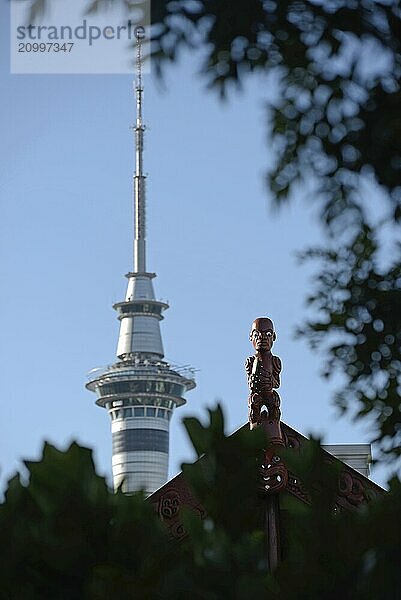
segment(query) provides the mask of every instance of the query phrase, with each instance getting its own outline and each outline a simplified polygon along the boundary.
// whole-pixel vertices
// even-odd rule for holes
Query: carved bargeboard
[[[153,504],[154,508],[166,526],[172,538],[180,539],[186,536],[180,517],[180,511],[184,506],[203,519],[207,516],[202,504],[196,498],[191,491],[182,474],[179,474],[150,496],[148,500]],[[382,488],[342,462],[342,469],[339,476],[338,491],[333,508],[337,510],[354,510],[366,503],[370,502],[386,491]],[[304,445],[308,439],[281,421],[281,426],[285,447],[290,448],[302,455]],[[283,490],[304,503],[309,504],[311,499],[296,474],[288,473],[288,477]],[[322,449],[324,459],[327,463],[340,461]],[[248,423],[242,427],[248,429]]]

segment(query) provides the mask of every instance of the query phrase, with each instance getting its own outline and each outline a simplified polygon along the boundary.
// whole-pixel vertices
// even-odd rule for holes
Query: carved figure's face
[[[268,318],[257,318],[253,323],[251,329],[250,335],[250,339],[254,347],[257,352],[263,352],[270,351],[276,338],[273,322]]]

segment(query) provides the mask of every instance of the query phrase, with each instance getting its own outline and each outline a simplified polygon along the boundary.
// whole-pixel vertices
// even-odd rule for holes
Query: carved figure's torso
[[[280,382],[281,362],[280,358],[271,354],[266,352],[260,358],[254,355],[247,358],[245,365],[249,387],[251,394],[258,394],[262,396],[267,392],[269,392],[280,387]]]

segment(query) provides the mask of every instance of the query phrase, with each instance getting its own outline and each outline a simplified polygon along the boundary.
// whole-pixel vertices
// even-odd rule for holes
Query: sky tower
[[[134,220],[133,271],[127,274],[128,282],[125,300],[117,303],[112,307],[117,311],[120,327],[117,349],[117,361],[112,365],[91,371],[86,387],[97,394],[96,404],[107,409],[111,419],[112,441],[112,462],[113,482],[116,490],[121,484],[123,492],[130,493],[143,489],[148,495],[166,482],[168,473],[169,439],[169,423],[175,408],[185,404],[184,393],[196,386],[191,370],[173,366],[165,361],[159,323],[163,319],[162,312],[168,308],[167,303],[156,300],[152,280],[156,275],[146,270],[145,177],[143,173],[143,149],[144,127],[142,117],[143,85],[142,80],[142,54],[141,41],[144,35],[143,28],[137,28],[137,72],[135,86],[136,104],[135,145],[135,173],[133,178]]]

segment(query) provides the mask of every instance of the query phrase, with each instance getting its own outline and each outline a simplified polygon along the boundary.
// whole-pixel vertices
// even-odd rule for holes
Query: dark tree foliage
[[[322,346],[326,351],[328,358],[324,374],[328,376],[337,368],[345,374],[347,383],[337,395],[337,405],[344,410],[350,405],[358,405],[358,416],[372,415],[377,431],[377,440],[384,455],[401,456],[401,406],[400,397],[401,363],[400,357],[401,333],[401,248],[398,243],[390,268],[380,268],[379,247],[374,231],[365,224],[354,236],[348,246],[336,250],[318,249],[310,250],[305,256],[322,260],[325,268],[316,278],[316,292],[307,300],[322,317],[320,321],[307,323],[302,333],[308,336],[313,347]]]
[[[225,437],[222,411],[218,408],[210,412],[210,422],[205,426],[195,419],[187,419],[186,427],[200,458],[196,463],[184,465],[184,476],[206,509],[207,517],[203,521],[191,514],[182,515],[188,536],[181,542],[170,540],[154,509],[140,493],[129,497],[111,492],[103,479],[96,474],[90,451],[73,443],[64,453],[46,443],[41,461],[26,463],[30,481],[24,485],[18,475],[10,480],[5,500],[0,506],[0,582],[0,598],[7,600],[105,600],[109,598],[155,600],[163,599],[204,600],[267,598],[283,600],[316,600],[338,598],[357,600],[393,600],[398,597],[400,583],[399,560],[401,549],[400,523],[401,487],[397,479],[390,483],[390,491],[361,511],[335,514],[332,509],[337,487],[337,473],[324,463],[318,441],[311,440],[301,461],[288,449],[285,459],[292,470],[300,476],[311,497],[311,507],[288,496],[281,498],[286,532],[285,557],[275,575],[266,572],[263,514],[263,500],[257,493],[257,464],[265,441],[261,430],[243,430],[231,437]]]
[[[304,176],[306,166],[308,178],[313,174],[331,188],[334,184],[338,195],[347,196],[348,187],[353,187],[354,181],[349,172],[360,174],[362,167],[371,166],[379,183],[390,190],[397,208],[399,204],[401,161],[401,97],[399,86],[401,63],[401,12],[399,2],[366,0],[358,1],[336,0],[321,2],[290,0],[282,2],[254,0],[239,2],[208,0],[191,2],[180,0],[173,2],[152,2],[152,17],[155,27],[153,56],[162,64],[165,59],[174,59],[181,46],[196,46],[205,49],[206,57],[203,70],[212,86],[218,86],[222,94],[226,93],[231,83],[239,84],[252,71],[278,69],[281,79],[281,102],[273,113],[273,134],[280,143],[276,167],[269,179],[278,201],[286,197],[295,181]],[[336,215],[337,197],[324,204],[328,220]]]

